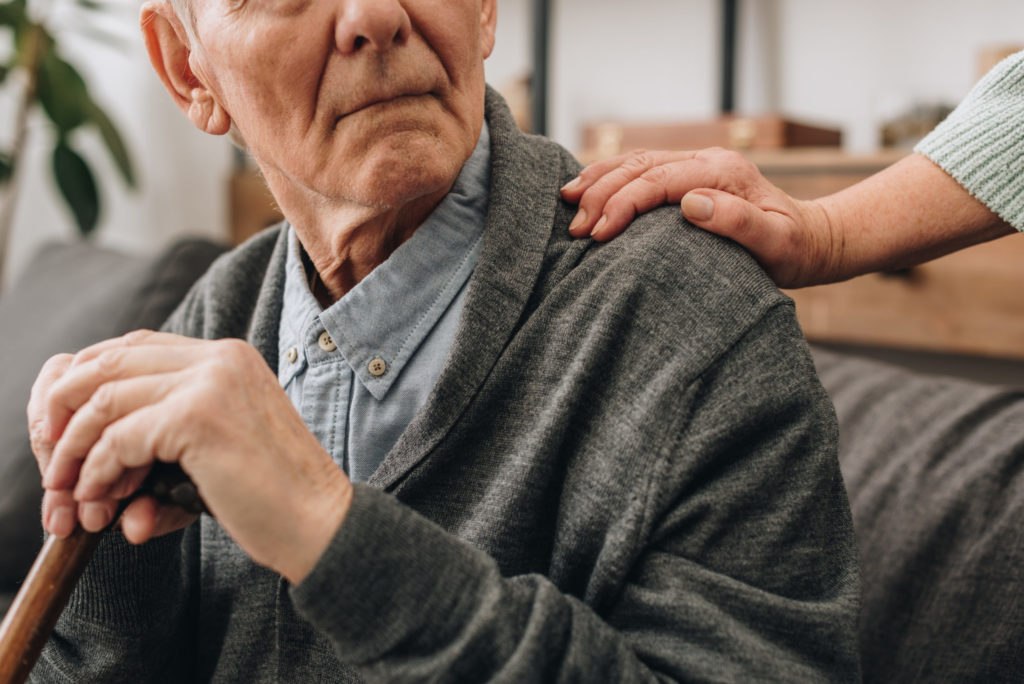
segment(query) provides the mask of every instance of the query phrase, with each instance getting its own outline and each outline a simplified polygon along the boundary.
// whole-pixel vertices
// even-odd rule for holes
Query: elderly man
[[[138,333],[49,361],[39,376],[29,410],[35,448],[44,472],[46,528],[56,534],[104,527],[155,461],[178,462],[194,481],[211,513],[195,520],[140,496],[124,511],[120,533],[107,534],[35,672],[44,681],[477,681],[856,680],[857,585],[849,511],[837,465],[835,420],[814,372],[789,302],[739,248],[684,225],[672,210],[645,216],[623,238],[605,245],[572,241],[566,229],[574,210],[559,200],[558,188],[580,170],[576,160],[549,141],[520,135],[500,98],[484,86],[483,62],[493,47],[497,0],[159,0],[145,4],[141,20],[152,62],[174,100],[196,126],[212,135],[234,133],[257,160],[288,221],[216,263],[161,333]]]

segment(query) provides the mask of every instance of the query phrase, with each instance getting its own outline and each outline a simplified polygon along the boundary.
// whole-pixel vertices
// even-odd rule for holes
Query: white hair
[[[191,9],[190,0],[169,0],[172,6],[182,19],[191,18]]]
[[[194,43],[196,39],[193,13],[192,12],[191,0],[170,0],[170,4],[181,21],[184,27],[190,42]]]
[[[189,42],[193,45],[198,44],[195,28],[194,16],[192,10],[192,0],[169,0],[172,7],[184,26]],[[248,151],[248,147],[244,139],[232,120],[230,130],[228,135],[232,142],[243,151]]]

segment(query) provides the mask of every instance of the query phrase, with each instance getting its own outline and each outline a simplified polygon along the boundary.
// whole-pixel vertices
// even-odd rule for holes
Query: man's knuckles
[[[761,178],[760,172],[756,166],[740,152],[718,147],[703,149],[695,156],[695,160],[703,163],[708,170],[708,176],[718,180],[717,186],[739,196],[744,197],[758,185]]]
[[[255,384],[272,376],[264,358],[251,344],[239,339],[224,339],[211,343],[211,362],[205,367],[209,378],[213,381],[212,388],[219,392],[230,391],[228,388]]]
[[[90,398],[87,405],[89,409],[91,419],[95,421],[108,422],[119,416],[118,386],[113,383],[105,383],[98,388]]]
[[[637,177],[652,168],[658,166],[658,160],[654,154],[647,150],[634,150],[621,166],[621,170],[631,177]]]
[[[136,347],[153,342],[158,334],[150,330],[140,329],[125,334],[119,337],[108,339],[90,346],[75,354],[75,360],[77,364],[88,362],[113,349]]]
[[[51,357],[45,362],[38,375],[35,385],[41,388],[47,386],[63,375],[74,360],[74,355],[67,353],[61,353]]]
[[[235,362],[248,363],[252,354],[257,353],[255,349],[248,343],[240,339],[234,338],[227,338],[211,342],[211,347],[219,359],[226,362]]]
[[[44,416],[30,417],[29,426],[30,446],[37,460],[41,473],[45,472],[47,466],[55,444],[52,438],[49,423]]]
[[[29,401],[27,407],[27,417],[30,424],[41,419],[46,409],[47,399],[54,385],[67,371],[73,360],[72,354],[59,354],[52,357],[45,362],[31,388]]]
[[[139,329],[127,333],[120,338],[121,343],[126,346],[137,346],[147,344],[153,341],[160,334],[154,331],[146,329]]]

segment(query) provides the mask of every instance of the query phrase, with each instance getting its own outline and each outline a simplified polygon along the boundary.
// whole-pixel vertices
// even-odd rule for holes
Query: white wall
[[[781,112],[794,118],[842,128],[848,150],[863,151],[875,147],[879,123],[915,103],[958,102],[975,81],[977,56],[983,47],[1007,43],[1024,45],[1024,4],[1018,0],[859,0],[744,0],[740,31],[738,110],[747,113]],[[718,103],[720,4],[715,0],[555,0],[552,54],[550,134],[571,149],[578,148],[581,122],[603,118],[643,120],[690,119],[714,115]],[[500,85],[510,74],[529,71],[529,0],[499,0],[499,46],[488,64],[493,84]]]
[[[780,103],[786,112],[833,122],[844,129],[848,147],[860,150],[874,148],[878,124],[914,103],[959,102],[977,79],[977,56],[984,47],[1003,44],[1024,44],[1024,4],[1018,0],[863,0],[857,3],[819,0],[781,0],[780,5],[781,48],[780,69],[784,75]]]
[[[717,2],[710,0],[554,0],[551,54],[549,132],[553,138],[575,149],[582,120],[610,118],[633,119],[700,118],[715,112],[717,69],[707,66],[716,59],[718,40],[716,29]],[[531,0],[499,0],[499,29],[496,50],[488,62],[488,80],[499,88],[511,75],[529,72]]]
[[[977,53],[987,45],[1024,42],[1024,3],[1019,0],[859,0],[745,0],[740,39],[739,110],[749,113],[776,110],[798,119],[842,127],[848,150],[872,149],[879,123],[915,102],[957,102],[975,81]],[[718,0],[555,0],[550,125],[553,138],[576,150],[582,122],[604,118],[642,120],[691,119],[714,115],[718,102],[719,6]],[[108,22],[131,46],[121,53],[84,38],[69,38],[69,53],[122,128],[137,165],[141,186],[137,194],[126,194],[97,140],[86,137],[81,143],[101,177],[104,209],[98,242],[132,250],[155,250],[183,233],[225,236],[227,217],[226,184],[232,159],[229,143],[198,134],[173,107],[149,69],[136,31],[133,6],[126,2],[122,15]],[[46,123],[36,120],[6,273],[9,278],[23,268],[30,254],[46,239],[74,239],[75,230],[49,179]],[[499,32],[496,50],[487,65],[488,79],[497,87],[530,69],[530,0],[499,0]],[[0,132],[10,129],[10,107],[0,103]]]

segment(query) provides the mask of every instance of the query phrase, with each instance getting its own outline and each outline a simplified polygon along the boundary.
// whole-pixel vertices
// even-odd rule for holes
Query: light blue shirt
[[[414,234],[342,298],[323,311],[311,292],[295,230],[290,228],[283,305],[279,333],[279,382],[310,429],[335,461],[343,467],[353,481],[367,481],[428,397],[447,357],[465,299],[466,286],[479,258],[488,203],[490,172],[490,138],[485,123],[478,144],[448,194]]]

